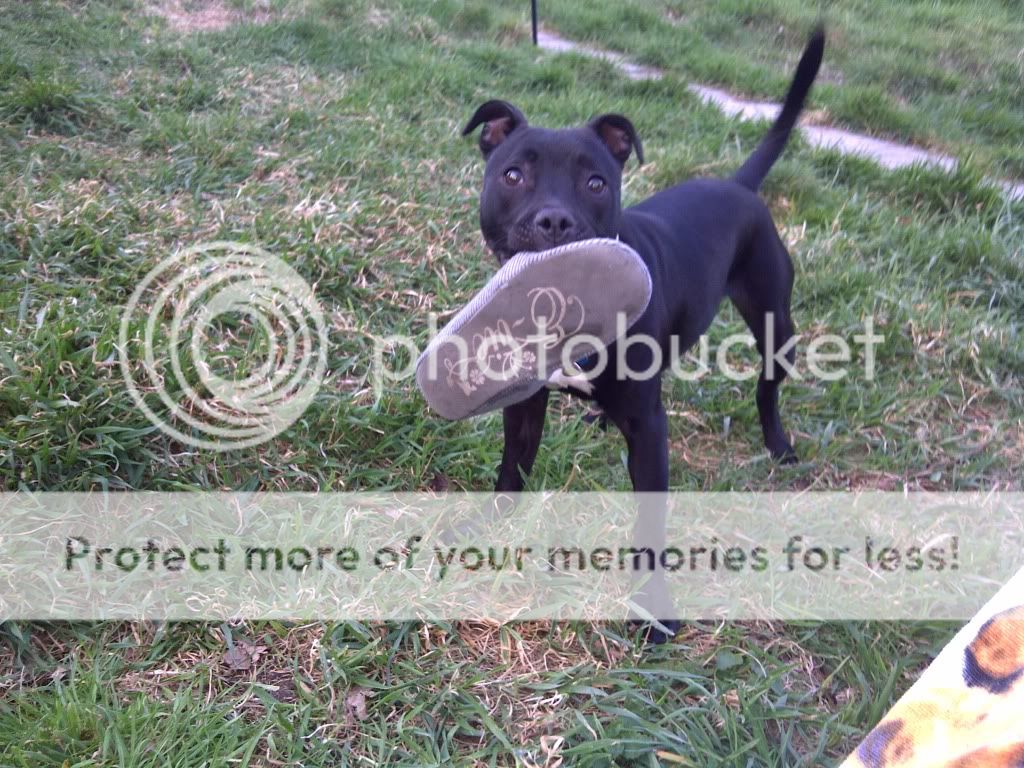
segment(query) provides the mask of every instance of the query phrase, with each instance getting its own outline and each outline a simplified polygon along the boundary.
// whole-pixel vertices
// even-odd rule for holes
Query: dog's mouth
[[[488,246],[497,259],[499,265],[503,265],[514,258],[520,251],[513,251],[507,244],[500,246],[490,242],[488,242]]]
[[[543,252],[572,243],[599,237],[615,237],[615,232],[604,231],[610,228],[602,224],[600,217],[594,218],[590,212],[567,206],[548,205],[551,215],[547,227],[544,217],[547,211],[542,208],[533,207],[516,212],[515,218],[489,217],[481,222],[481,232],[488,247],[497,259],[499,266],[513,260],[517,254],[527,252]],[[553,226],[560,212],[569,223],[561,228]]]
[[[543,242],[531,235],[517,236],[517,232],[513,231],[508,236],[493,240],[485,238],[489,248],[496,257],[500,265],[503,265],[516,257],[519,253],[542,252],[583,240],[591,239],[599,235],[589,231],[582,231],[556,243],[548,242]]]
[[[510,261],[519,253],[524,252],[525,249],[513,247],[507,238],[493,239],[485,236],[485,241],[488,247],[495,256],[500,267]]]

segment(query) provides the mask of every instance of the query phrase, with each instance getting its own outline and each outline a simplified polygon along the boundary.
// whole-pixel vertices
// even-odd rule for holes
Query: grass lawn
[[[539,125],[570,126],[603,111],[621,111],[636,123],[649,162],[626,167],[627,202],[690,175],[727,174],[750,152],[766,126],[734,123],[684,91],[689,80],[723,84],[743,93],[779,99],[819,4],[788,1],[541,2],[544,22],[565,36],[627,53],[668,71],[659,82],[630,82],[605,62],[539,53],[529,46],[528,4],[405,0],[279,0],[222,5],[197,0],[0,2],[0,487],[4,490],[242,490],[489,489],[498,463],[500,415],[451,424],[433,417],[408,381],[375,398],[366,376],[374,336],[401,332],[425,339],[427,313],[459,307],[494,271],[476,228],[479,152],[457,132],[480,101],[507,97]],[[941,623],[689,624],[672,643],[644,653],[621,625],[553,624],[31,624],[0,623],[0,764],[16,766],[543,765],[828,765],[852,748],[956,629]],[[886,340],[878,349],[876,380],[786,382],[782,411],[803,463],[775,466],[763,449],[751,387],[716,377],[668,386],[673,490],[928,489],[1020,489],[1024,456],[1024,209],[979,182],[984,175],[1024,176],[1023,20],[1010,3],[856,2],[822,6],[831,29],[822,79],[809,104],[823,121],[942,148],[969,159],[954,176],[918,168],[892,173],[793,141],[763,190],[797,265],[793,319],[806,340],[829,331],[852,337],[870,315]],[[163,436],[136,408],[121,379],[115,349],[121,311],[143,274],[177,248],[218,239],[253,242],[284,258],[314,286],[330,323],[329,377],[314,403],[292,427],[263,446],[227,453],[200,451]],[[623,440],[582,422],[583,403],[556,397],[530,489],[627,490]],[[711,341],[744,328],[733,308],[724,306]]]
[[[816,121],[835,122],[856,130],[940,149],[971,160],[996,175],[1024,177],[1024,55],[1020,43],[1024,30],[1024,17],[1013,3],[988,0],[977,2],[875,2],[871,0],[813,3],[802,0],[666,0],[660,3],[626,0],[610,7],[589,3],[584,10],[570,0],[543,2],[544,18],[566,35],[627,51],[640,60],[687,75],[697,81],[719,83],[738,93],[778,99],[805,41],[807,31],[819,17],[829,24],[828,52],[815,90]]]

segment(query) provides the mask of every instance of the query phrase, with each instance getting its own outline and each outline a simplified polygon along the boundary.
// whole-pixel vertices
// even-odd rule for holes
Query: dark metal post
[[[537,0],[531,0],[532,26],[532,35],[534,46],[538,45],[538,17]]]

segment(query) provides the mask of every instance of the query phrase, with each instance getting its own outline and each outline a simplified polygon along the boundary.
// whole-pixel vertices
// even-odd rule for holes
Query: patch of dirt
[[[149,6],[150,12],[167,20],[172,29],[182,32],[196,32],[219,31],[242,21],[259,24],[267,22],[270,18],[270,11],[257,9],[245,11],[230,6],[222,0],[159,0]]]

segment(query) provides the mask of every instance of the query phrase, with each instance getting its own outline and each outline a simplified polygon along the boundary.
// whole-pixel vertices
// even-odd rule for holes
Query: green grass
[[[565,35],[626,53],[669,70],[661,82],[629,82],[603,61],[539,54],[527,45],[526,3],[317,0],[237,6],[264,18],[218,30],[181,30],[124,2],[4,3],[0,17],[0,479],[3,490],[204,489],[488,489],[498,461],[500,416],[449,424],[433,417],[408,381],[374,398],[366,378],[373,334],[426,334],[426,313],[460,306],[494,270],[476,229],[477,151],[457,132],[477,104],[493,96],[511,99],[538,125],[574,125],[601,111],[621,111],[637,123],[649,163],[626,170],[626,198],[631,201],[686,176],[728,173],[753,149],[765,126],[732,123],[684,92],[684,82],[697,78],[773,99],[782,93],[817,6],[776,3],[601,4],[601,12],[557,1],[542,4],[545,20]],[[680,756],[694,765],[826,764],[850,750],[953,631],[947,624],[690,624],[672,644],[643,654],[618,625],[475,625],[5,625],[0,629],[0,763],[16,765],[196,765],[203,755],[213,765],[531,763],[650,765]],[[999,3],[942,6],[891,2],[827,6],[832,33],[816,102],[837,122],[941,146],[975,158],[954,176],[918,168],[894,173],[793,142],[764,189],[796,263],[795,321],[806,334],[858,332],[869,314],[884,335],[876,381],[790,382],[783,387],[783,413],[803,462],[776,467],[762,449],[751,387],[716,377],[667,387],[674,490],[1022,488],[1024,388],[1024,211],[980,183],[982,175],[1022,172],[1018,19]],[[182,446],[154,429],[134,405],[120,378],[115,347],[121,310],[144,273],[176,248],[217,239],[253,242],[282,257],[315,286],[331,322],[330,377],[298,423],[259,448],[218,454]],[[582,404],[562,397],[551,406],[548,432],[529,488],[626,489],[622,439],[581,422]],[[235,669],[224,655],[237,642],[264,649],[248,670]],[[711,331],[715,341],[743,326],[728,306]]]
[[[718,83],[743,94],[779,100],[809,30],[818,19],[826,22],[829,35],[824,66],[811,101],[814,108],[825,109],[825,119],[838,125],[943,149],[957,156],[968,157],[994,175],[1024,177],[1024,67],[1019,42],[1024,32],[1024,18],[1014,4],[990,0],[973,3],[916,1],[900,3],[861,0],[813,3],[802,0],[751,1],[669,0],[659,3],[628,0],[611,7],[592,5],[582,8],[568,0],[545,2],[542,19],[572,39],[591,41],[701,82]]]
[[[673,644],[642,653],[610,629],[583,625],[423,626],[399,624],[373,628],[353,624],[235,628],[176,623],[172,626],[41,629],[27,647],[44,646],[56,657],[13,668],[13,690],[0,704],[0,750],[6,766],[60,765],[341,765],[365,762],[410,765],[543,763],[561,757],[571,765],[654,765],[655,756],[697,766],[818,764],[856,743],[866,723],[877,721],[910,673],[936,652],[951,631],[944,625],[697,625],[686,628]],[[234,669],[225,648],[261,649],[251,670]]]

